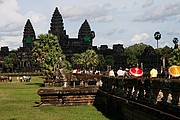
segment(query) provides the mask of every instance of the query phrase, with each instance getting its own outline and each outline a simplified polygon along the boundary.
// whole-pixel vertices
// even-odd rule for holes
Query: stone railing
[[[103,85],[101,86],[99,90],[110,95],[115,97],[112,98],[118,98],[118,97],[126,103],[130,102],[137,103],[144,105],[151,108],[165,112],[171,115],[177,116],[179,119],[180,115],[180,79],[174,79],[154,78],[153,79],[147,78],[126,78],[126,79],[114,77],[103,77],[102,80]],[[113,104],[111,102],[110,106]]]
[[[74,74],[74,75],[65,80],[58,80],[60,81],[52,80],[48,80],[44,81],[45,86],[38,90],[38,94],[41,98],[41,104],[46,105],[64,106],[71,105],[93,105],[95,100],[96,94],[100,86],[102,85],[101,80],[102,76],[98,75],[84,74]]]
[[[66,78],[64,81],[63,79],[59,80],[46,80],[44,81],[44,85],[48,87],[65,87],[72,88],[81,87],[96,86],[101,86],[102,84],[101,80],[102,76],[101,75],[89,74],[69,74],[65,75],[66,77]]]

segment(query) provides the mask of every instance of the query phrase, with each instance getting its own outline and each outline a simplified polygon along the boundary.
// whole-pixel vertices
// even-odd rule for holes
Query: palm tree
[[[174,38],[173,41],[174,45],[174,49],[178,48],[178,38]]]
[[[157,41],[157,50],[158,48],[158,40],[162,39],[161,38],[161,35],[159,31],[157,32],[155,32],[154,37]]]
[[[155,32],[154,37],[157,41],[157,50],[158,52],[158,40],[162,39],[161,38],[161,35],[159,31],[157,32]],[[158,54],[157,52],[157,68],[159,67],[159,61],[158,58],[159,60]]]
[[[67,62],[65,59],[65,55],[63,53],[62,55],[62,50],[59,44],[57,36],[56,36],[52,34],[41,34],[37,37],[40,39],[34,42],[33,54],[36,58],[37,61],[42,69],[43,72],[46,78],[49,79],[53,78],[54,68],[58,63],[60,57],[62,60],[62,67],[64,67]]]
[[[94,67],[98,65],[99,63],[99,58],[95,51],[93,50],[85,50],[87,51],[80,54],[74,54],[71,58],[72,63],[75,63],[73,64],[78,65],[84,68],[85,69],[91,69],[89,68]]]

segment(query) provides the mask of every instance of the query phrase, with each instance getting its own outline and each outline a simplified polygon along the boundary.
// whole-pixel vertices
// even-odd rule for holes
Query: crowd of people
[[[127,67],[124,71],[121,66],[117,71],[116,73],[118,77],[127,78],[131,77],[131,73],[130,75],[129,70]],[[116,76],[114,70],[115,69],[111,69],[109,72],[109,76],[111,77],[115,77]]]
[[[31,81],[31,77],[29,76],[17,76],[16,78],[16,82],[30,82]],[[0,81],[3,82],[13,82],[13,77],[9,75],[10,76],[5,77],[7,76],[0,76]]]
[[[105,74],[111,77],[129,78],[130,77],[141,77],[144,76],[142,77],[152,78],[170,78],[168,79],[172,78],[176,78],[174,77],[173,76],[169,74],[168,70],[165,68],[161,67],[161,70],[158,71],[155,67],[151,67],[153,68],[147,72],[147,71],[142,74],[142,76],[141,75],[139,76],[134,76],[130,70],[129,68],[125,68],[119,67],[119,69],[117,70],[112,69],[107,72],[109,73]],[[105,75],[101,72],[103,71],[96,70],[92,71],[94,70],[87,70],[75,69],[70,72],[79,74],[83,73],[88,74],[92,74]]]
[[[159,77],[162,78],[170,78],[168,79],[173,78],[173,76],[169,74],[167,69],[162,67],[160,71],[159,70],[159,73],[157,69],[153,67],[149,72],[150,73],[145,73],[147,74],[146,77],[155,78]],[[127,78],[132,77],[132,74],[130,73],[128,68],[123,69],[122,67],[118,67],[120,68],[116,71],[113,70],[115,69],[111,69],[109,72],[109,76],[111,77],[115,77],[118,76],[116,77]]]

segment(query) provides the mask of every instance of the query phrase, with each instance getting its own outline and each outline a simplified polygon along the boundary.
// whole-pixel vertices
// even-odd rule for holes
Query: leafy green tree
[[[36,58],[37,61],[42,69],[43,72],[46,78],[52,78],[54,73],[54,67],[57,66],[58,63],[60,58],[62,59],[62,67],[64,67],[68,68],[67,66],[71,65],[65,60],[65,56],[66,55],[62,54],[62,50],[59,44],[57,36],[56,36],[52,34],[41,34],[37,37],[39,38],[38,40],[34,42],[33,53],[33,54]]]
[[[9,72],[13,72],[14,68],[15,64],[16,66],[17,60],[17,55],[14,53],[10,53],[9,55],[5,57],[3,61],[5,61],[3,63],[3,67],[4,71]]]
[[[141,43],[137,43],[139,44],[135,44],[126,48],[125,49],[124,51],[125,55],[129,56],[128,57],[127,62],[130,66],[134,66],[137,65],[138,61],[138,56],[142,54],[144,51],[144,50],[148,45]]]
[[[80,54],[74,54],[71,59],[71,62],[72,60],[73,64],[78,65],[86,69],[89,69],[90,67],[94,67],[98,65],[99,63],[98,53],[97,55],[96,52],[93,50],[85,50],[87,51]]]
[[[73,66],[77,66],[81,68],[83,67],[83,60],[82,58],[81,60],[82,56],[83,55],[77,53],[73,54],[73,56],[71,58],[71,59]]]
[[[178,65],[179,67],[180,63],[180,49],[174,49],[172,53],[171,52],[171,56],[168,61],[169,65]]]
[[[170,55],[173,50],[173,49],[167,46],[166,46],[160,49],[160,55],[162,56],[166,56]]]
[[[99,63],[97,67],[99,67],[96,69],[101,70],[105,70],[107,67],[106,63],[105,65],[106,61],[103,55],[99,54],[98,55]]]
[[[112,55],[107,55],[109,56],[105,56],[105,64],[106,66],[109,65],[112,67],[114,66],[115,61]]]

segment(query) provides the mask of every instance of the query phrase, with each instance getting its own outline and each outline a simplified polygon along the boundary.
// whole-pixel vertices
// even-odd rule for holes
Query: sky
[[[172,40],[175,38],[180,38],[180,0],[0,0],[0,47],[8,46],[10,50],[14,50],[22,46],[23,33],[25,24],[29,18],[35,31],[36,37],[40,34],[46,34],[50,28],[50,24],[53,13],[57,6],[63,18],[64,27],[66,31],[70,38],[77,38],[79,29],[86,18],[90,24],[91,30],[95,32],[95,37],[93,41],[93,46],[108,45],[109,48],[112,48],[113,44],[123,44],[124,48],[133,45],[137,43],[142,43],[153,46],[155,48],[157,48],[157,42],[154,38],[154,33],[158,31],[161,33],[161,38],[158,42],[158,47],[163,47],[165,46],[174,47]]]

